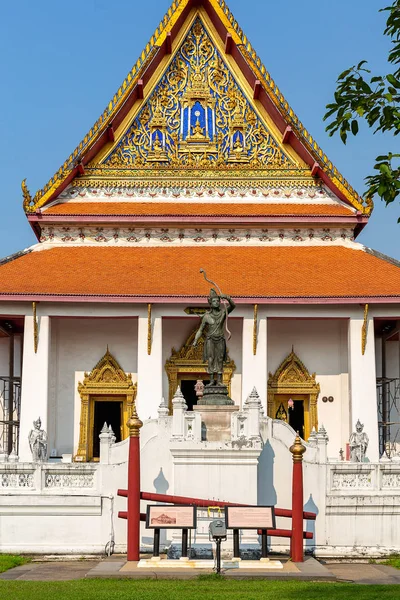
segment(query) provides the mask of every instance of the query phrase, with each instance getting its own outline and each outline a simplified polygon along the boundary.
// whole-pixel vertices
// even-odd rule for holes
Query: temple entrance
[[[192,411],[194,406],[196,406],[198,401],[198,396],[196,395],[195,386],[198,380],[201,379],[205,385],[209,384],[209,379],[205,379],[204,380],[202,376],[197,379],[184,380],[186,379],[181,380],[181,390],[186,402],[188,407],[188,411]]]
[[[123,399],[111,399],[106,397],[104,398],[94,398],[94,412],[93,435],[93,450],[92,454],[93,460],[99,459],[100,455],[100,441],[99,436],[105,422],[109,425],[110,424],[116,438],[116,444],[122,440]]]
[[[274,374],[270,374],[268,382],[268,416],[274,419],[285,420],[303,439],[307,440],[313,428],[318,430],[317,399],[321,388],[316,381],[316,375],[310,373],[292,349],[291,353],[284,359]]]
[[[308,419],[309,407],[309,396],[303,395],[290,395],[280,394],[275,396],[275,406],[277,409],[274,418],[283,420],[289,424],[305,440],[305,416],[306,414]]]
[[[125,439],[129,436],[127,422],[132,413],[137,387],[132,381],[131,375],[124,372],[116,360],[110,353],[107,347],[107,352],[90,373],[85,373],[84,381],[78,385],[78,390],[81,397],[81,408],[78,451],[74,458],[75,462],[85,462],[99,459],[100,446],[99,437],[102,428],[105,422],[112,427],[116,438],[116,443]]]

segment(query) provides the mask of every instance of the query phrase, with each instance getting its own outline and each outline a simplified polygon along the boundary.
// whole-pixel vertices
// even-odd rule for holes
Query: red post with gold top
[[[127,508],[128,519],[127,520],[127,561],[140,561],[140,429],[143,425],[137,414],[135,405],[132,414],[127,423],[129,431],[128,481]]]
[[[291,558],[293,562],[304,562],[303,543],[303,455],[306,450],[305,446],[302,444],[300,436],[297,434],[294,444],[290,448],[293,458],[292,494],[292,526],[291,549]]]

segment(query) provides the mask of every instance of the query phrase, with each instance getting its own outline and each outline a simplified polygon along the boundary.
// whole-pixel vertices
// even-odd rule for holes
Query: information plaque
[[[275,529],[275,515],[273,506],[229,506],[225,508],[226,529]]]
[[[146,527],[152,529],[196,529],[197,521],[196,506],[176,505],[169,506],[161,505],[147,505]]]

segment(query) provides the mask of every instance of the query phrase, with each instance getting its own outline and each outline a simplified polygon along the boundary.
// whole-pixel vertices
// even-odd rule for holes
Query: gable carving
[[[319,384],[316,383],[316,373],[310,374],[306,367],[292,349],[291,353],[283,360],[274,374],[269,373],[268,385],[270,388],[281,389],[284,387],[289,385],[301,387],[302,389],[307,388],[314,389],[319,391]]]
[[[135,387],[133,383],[131,374],[126,374],[122,369],[117,361],[109,351],[108,346],[105,354],[99,361],[90,373],[85,372],[83,382],[78,384],[78,390],[80,393],[86,390],[99,388],[103,385],[112,385],[113,387],[117,386],[120,388],[133,391]]]
[[[104,167],[130,167],[143,169],[159,167],[234,168],[279,168],[298,167],[283,151],[253,108],[210,38],[201,20],[198,16],[166,72],[118,145],[104,161]]]

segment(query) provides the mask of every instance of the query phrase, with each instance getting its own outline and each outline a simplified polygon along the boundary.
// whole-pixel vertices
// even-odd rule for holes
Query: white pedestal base
[[[190,560],[185,558],[177,560],[161,559],[158,557],[152,557],[154,558],[140,560],[137,566],[139,568],[153,568],[179,569],[183,568],[190,569],[205,569],[212,570],[215,566],[215,561],[211,560]],[[267,559],[255,560],[246,560],[244,561],[240,560],[226,560],[221,561],[221,569],[269,569],[283,569],[283,564],[279,561],[275,561]]]

